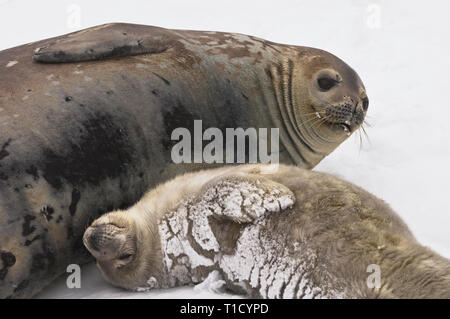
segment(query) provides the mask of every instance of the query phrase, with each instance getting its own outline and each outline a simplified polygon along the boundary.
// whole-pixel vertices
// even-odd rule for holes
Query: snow
[[[450,104],[447,94],[450,86],[450,78],[447,74],[450,70],[449,1],[407,1],[369,0],[315,1],[262,0],[256,3],[233,0],[225,2],[192,0],[188,2],[175,0],[142,2],[132,0],[112,5],[103,1],[79,0],[81,28],[113,21],[122,21],[154,25],[171,28],[226,31],[250,34],[277,42],[318,47],[334,53],[353,67],[364,81],[370,100],[368,119],[371,127],[366,129],[371,141],[365,138],[361,147],[358,134],[353,135],[315,169],[334,173],[370,191],[390,204],[407,223],[420,241],[450,259],[450,217],[447,198],[450,187],[450,130],[449,126]],[[53,3],[48,0],[28,3],[12,0],[0,3],[0,29],[16,31],[3,34],[0,43],[1,49],[73,31],[66,23],[66,2]],[[66,289],[64,277],[44,291],[39,297],[78,298],[219,298],[224,296],[189,287],[141,293],[131,293],[111,287],[105,283],[93,265],[83,266],[82,289]],[[45,16],[34,13],[46,6]]]
[[[37,298],[58,298],[62,299],[77,298],[102,299],[107,298],[136,299],[165,299],[169,298],[188,299],[221,298],[238,298],[237,296],[211,291],[208,286],[201,284],[200,289],[196,289],[196,287],[188,286],[169,289],[151,290],[144,290],[140,292],[131,292],[119,288],[113,287],[104,281],[94,263],[82,267],[81,280],[81,288],[68,289],[66,285],[66,278],[61,278],[53,283],[37,296]]]
[[[203,281],[203,282],[195,286],[194,289],[196,291],[208,291],[214,293],[222,294],[223,293],[222,289],[225,284],[225,282],[222,278],[219,272],[220,271],[215,270],[211,272],[210,272],[208,276]]]

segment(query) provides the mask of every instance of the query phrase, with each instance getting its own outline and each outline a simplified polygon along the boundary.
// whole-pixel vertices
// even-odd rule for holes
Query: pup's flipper
[[[290,189],[283,185],[260,176],[243,173],[238,173],[219,177],[205,185],[201,194],[199,200],[209,207],[217,217],[226,217],[237,223],[248,223],[269,213],[279,212],[294,205],[295,199],[294,194]]]

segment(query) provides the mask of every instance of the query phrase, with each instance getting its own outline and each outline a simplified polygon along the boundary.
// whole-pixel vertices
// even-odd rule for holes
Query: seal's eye
[[[363,98],[362,102],[363,110],[366,111],[368,109],[369,101],[367,97],[365,98]]]
[[[122,260],[126,260],[132,257],[134,255],[130,254],[124,254],[118,257],[120,258],[117,259]]]
[[[327,91],[329,90],[337,84],[337,81],[334,79],[324,76],[326,77],[321,77],[317,80],[319,87],[323,90]]]

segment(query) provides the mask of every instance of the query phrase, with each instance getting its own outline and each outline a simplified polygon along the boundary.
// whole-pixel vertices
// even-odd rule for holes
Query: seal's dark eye
[[[366,111],[368,109],[369,101],[367,97],[363,99],[362,102],[363,110]]]
[[[131,256],[132,258],[132,254],[124,254],[120,256],[119,257],[120,260],[125,260],[130,258]]]
[[[319,87],[323,90],[329,90],[337,84],[337,81],[331,78],[327,77],[322,77],[317,80]]]

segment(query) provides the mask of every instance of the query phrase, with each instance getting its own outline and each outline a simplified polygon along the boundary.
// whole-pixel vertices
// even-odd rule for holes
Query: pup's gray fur
[[[98,265],[106,279],[113,284],[130,289],[164,287],[201,282],[210,273],[221,274],[226,288],[255,297],[284,298],[450,298],[450,262],[417,242],[406,225],[385,202],[356,186],[330,175],[282,165],[276,172],[266,173],[268,167],[263,165],[249,165],[233,168],[224,168],[183,175],[156,188],[143,197],[136,205],[125,211],[114,211],[96,220],[86,232],[84,238],[85,245],[98,260]],[[367,272],[369,264],[379,266],[381,287],[370,288],[367,283],[371,273]]]

